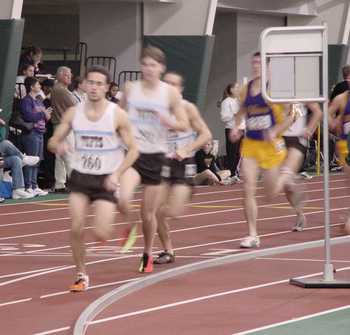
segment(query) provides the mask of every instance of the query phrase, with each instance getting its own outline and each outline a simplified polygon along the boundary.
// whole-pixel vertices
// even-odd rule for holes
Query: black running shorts
[[[117,203],[117,199],[113,192],[105,190],[104,183],[108,175],[94,175],[81,173],[75,170],[73,170],[70,177],[68,182],[68,186],[71,192],[76,193],[81,193],[87,196],[91,202],[98,200],[104,200],[109,201],[113,203]]]
[[[294,148],[298,150],[305,156],[307,152],[308,147],[308,143],[306,139],[302,137],[292,136],[283,136],[285,143],[287,149],[292,148]]]
[[[189,158],[181,161],[174,159],[166,159],[166,160],[162,169],[162,176],[164,181],[170,183],[171,185],[178,184],[183,184],[191,186],[195,185],[194,184],[194,177],[197,172],[197,167],[193,158]]]
[[[141,183],[145,185],[159,185],[162,181],[161,173],[163,164],[164,164],[165,156],[163,153],[147,154],[143,154],[141,153],[139,157],[133,165],[133,168],[138,172],[141,177]]]

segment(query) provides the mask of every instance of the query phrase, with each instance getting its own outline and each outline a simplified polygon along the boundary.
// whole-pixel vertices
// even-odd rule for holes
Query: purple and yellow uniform
[[[347,102],[342,118],[342,128],[340,137],[340,141],[339,139],[336,144],[336,148],[339,160],[342,165],[346,165],[346,161],[345,160],[349,153],[348,148],[347,141],[347,137],[350,132],[350,94],[347,94],[348,97]]]
[[[264,140],[264,133],[277,124],[283,122],[284,118],[284,106],[277,104],[267,104],[263,98],[261,93],[255,96],[251,96],[251,88],[253,81],[250,81],[243,97],[242,96],[243,106],[247,109],[246,120],[246,135],[242,142],[241,152],[242,158],[252,158],[256,160],[260,168],[269,169],[276,167],[282,163],[286,156],[286,150],[283,138],[280,136],[271,142]]]

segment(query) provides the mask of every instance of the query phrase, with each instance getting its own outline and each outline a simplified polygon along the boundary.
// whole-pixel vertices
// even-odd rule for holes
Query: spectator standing
[[[120,100],[122,95],[119,89],[119,87],[117,83],[113,82],[111,82],[109,86],[109,89],[106,96],[108,100],[114,103],[118,104]]]
[[[67,67],[63,66],[58,68],[56,75],[57,81],[52,90],[51,95],[51,101],[53,112],[51,121],[53,125],[54,131],[60,123],[63,115],[67,109],[77,104],[78,102],[74,95],[70,92],[68,88],[71,83],[72,77],[71,69]],[[69,154],[66,154],[63,156],[56,155],[55,164],[55,184],[54,188],[55,192],[66,192],[66,183],[67,177],[70,173]],[[73,146],[73,137],[71,133],[66,139],[68,145]]]
[[[234,126],[234,115],[238,112],[240,108],[239,99],[239,92],[240,88],[238,83],[230,83],[225,89],[223,94],[223,98],[221,104],[221,111],[220,113],[221,119],[225,126],[226,153],[227,157],[226,166],[231,172],[231,177],[238,181],[237,167],[240,159],[240,148],[242,136],[236,143],[232,143],[229,138],[230,131]],[[245,125],[244,119],[238,128],[243,136]]]
[[[22,135],[23,137],[24,150],[27,155],[37,156],[42,160],[43,158],[43,151],[44,135],[46,127],[46,123],[51,117],[51,109],[46,109],[42,102],[42,100],[37,98],[37,97],[41,90],[41,86],[38,79],[34,77],[29,77],[25,79],[25,85],[27,93],[26,97],[21,100],[21,112],[24,121],[33,123],[33,129]],[[38,165],[33,166],[26,166],[24,169],[24,181],[26,190],[36,196],[42,196],[48,193],[39,188],[37,183],[38,169]]]
[[[32,46],[31,45],[21,56],[19,69],[21,69],[27,64],[33,65],[34,67],[34,71],[35,75],[39,73],[42,67],[42,55],[43,57],[42,49],[38,47]]]
[[[24,82],[27,77],[34,77],[34,71],[35,69],[33,65],[31,64],[25,63],[27,64],[24,64],[20,71],[20,75],[16,77],[16,83],[15,98],[20,99],[24,98],[26,94],[26,90],[24,86]]]
[[[336,96],[341,94],[350,89],[350,65],[345,65],[342,69],[343,81],[336,84],[332,91],[330,99],[331,102]]]
[[[84,102],[87,100],[85,82],[84,78],[83,78],[79,76],[75,77],[72,83],[72,89],[73,89],[72,93],[76,99],[79,103]]]

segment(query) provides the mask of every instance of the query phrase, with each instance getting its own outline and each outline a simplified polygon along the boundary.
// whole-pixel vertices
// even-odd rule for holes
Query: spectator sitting
[[[195,159],[197,166],[197,174],[195,177],[195,183],[198,185],[208,185],[206,184],[212,185],[216,184],[225,185],[228,183],[230,172],[229,170],[224,170],[220,171],[216,163],[216,158],[212,152],[213,144],[212,142],[208,142],[201,150],[197,151],[195,155]]]
[[[122,94],[119,89],[119,87],[115,82],[111,82],[109,88],[109,90],[106,95],[106,98],[110,101],[114,103],[118,104],[121,99]]]
[[[72,93],[75,97],[79,103],[86,101],[86,93],[85,82],[84,78],[83,78],[79,76],[75,77],[72,83]]]
[[[33,123],[33,129],[22,135],[23,138],[24,150],[26,154],[37,156],[41,159],[43,159],[43,137],[46,127],[46,122],[51,118],[51,109],[46,109],[41,100],[36,98],[41,90],[41,86],[38,79],[34,77],[25,79],[25,84],[27,95],[21,102],[21,112],[24,121]],[[36,196],[42,196],[47,194],[47,192],[40,189],[37,183],[38,165],[33,166],[26,166],[24,169],[24,177],[26,190]]]
[[[42,49],[38,47],[32,46],[27,49],[21,56],[19,69],[23,69],[24,65],[29,64],[34,66],[34,73],[35,75],[39,73],[40,73],[42,66],[41,59],[42,61]]]
[[[0,139],[0,154],[2,158],[2,162],[0,168],[7,169],[11,170],[12,184],[12,199],[25,199],[32,198],[34,195],[25,191],[24,184],[24,179],[23,174],[22,167],[27,165],[30,166],[37,164],[39,161],[39,157],[23,155],[11,142],[4,139]],[[0,119],[0,124],[2,128],[5,124],[4,120]]]

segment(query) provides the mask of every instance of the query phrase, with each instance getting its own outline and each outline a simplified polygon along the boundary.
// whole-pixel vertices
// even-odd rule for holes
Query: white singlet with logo
[[[283,135],[284,136],[289,136],[298,137],[302,136],[307,123],[307,108],[302,104],[297,104],[296,109],[297,117],[294,123],[287,129]]]
[[[117,134],[115,126],[116,104],[109,102],[107,107],[104,113],[100,119],[96,121],[90,121],[86,116],[86,104],[84,102],[76,106],[76,112],[72,124],[72,128],[75,140],[75,146],[71,164],[72,168],[81,173],[96,175],[111,174],[119,167],[123,160],[125,154],[121,139]]]
[[[176,131],[169,129],[168,132],[168,150],[167,157],[172,159],[175,155],[176,151],[180,148],[182,148],[194,142],[197,136],[196,132],[195,132],[190,128],[189,130],[181,132],[182,131]],[[183,100],[182,99],[182,102],[184,106],[185,109],[187,101]],[[192,152],[189,158],[194,156],[196,152]],[[174,116],[171,117],[175,118]]]
[[[139,151],[146,154],[161,153],[166,153],[168,149],[167,145],[168,129],[160,123],[160,120],[158,114],[164,117],[170,119],[169,86],[165,82],[160,81],[158,88],[148,95],[143,92],[142,86],[140,81],[132,82],[129,96],[127,100],[127,106],[128,116],[133,129],[133,133],[138,144]]]

